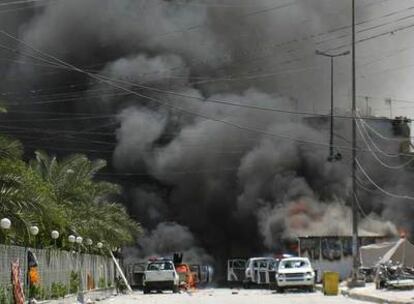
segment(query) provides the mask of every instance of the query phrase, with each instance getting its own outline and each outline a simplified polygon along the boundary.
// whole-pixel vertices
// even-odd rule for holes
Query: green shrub
[[[98,287],[101,289],[106,288],[106,284],[105,279],[104,277],[100,277],[98,283]]]
[[[79,290],[80,281],[79,274],[78,272],[72,271],[70,275],[70,281],[69,290],[71,294],[77,293]]]
[[[0,304],[13,304],[12,294],[11,290],[11,286],[8,287],[0,286]]]
[[[67,289],[65,285],[63,283],[59,282],[53,282],[51,288],[51,298],[55,299],[62,298],[66,295],[67,291]]]
[[[41,289],[41,287],[36,285],[30,285],[29,290],[29,298],[40,299]]]

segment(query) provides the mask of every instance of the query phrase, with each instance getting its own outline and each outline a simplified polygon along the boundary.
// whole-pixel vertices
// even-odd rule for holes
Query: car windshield
[[[232,261],[232,266],[233,268],[244,269],[246,266],[246,261],[242,260],[236,260]]]
[[[268,260],[257,260],[253,262],[253,267],[256,268],[267,268],[270,261]]]
[[[270,263],[269,264],[269,270],[277,270],[279,262],[278,261],[274,261]]]
[[[173,266],[171,262],[153,262],[148,265],[147,270],[151,271],[164,270],[173,270]]]
[[[290,269],[307,267],[309,266],[309,262],[305,260],[287,260],[285,261],[281,261],[280,264],[280,269]]]

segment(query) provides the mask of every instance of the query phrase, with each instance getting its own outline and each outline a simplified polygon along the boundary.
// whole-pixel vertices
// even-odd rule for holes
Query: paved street
[[[171,294],[170,293],[158,294],[144,295],[140,292],[135,292],[133,295],[116,297],[100,302],[106,304],[133,304],[137,303],[142,304],[269,304],[273,303],[282,304],[333,304],[352,303],[357,304],[367,303],[349,299],[342,296],[332,297],[324,297],[320,292],[310,293],[296,293],[276,294],[266,290],[241,290],[219,289],[208,289],[194,292],[195,293]]]

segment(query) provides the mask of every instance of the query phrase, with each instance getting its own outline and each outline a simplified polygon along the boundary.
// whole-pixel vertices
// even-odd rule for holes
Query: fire
[[[404,238],[408,237],[409,233],[408,230],[402,227],[401,227],[399,228],[398,229],[398,230],[400,238]]]
[[[289,225],[291,229],[307,229],[309,224],[309,219],[316,221],[320,220],[320,215],[314,210],[309,202],[305,198],[301,198],[289,204],[288,211],[289,221]]]

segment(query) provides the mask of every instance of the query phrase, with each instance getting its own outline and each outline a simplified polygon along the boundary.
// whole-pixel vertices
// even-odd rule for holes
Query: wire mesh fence
[[[73,294],[79,291],[84,291],[100,289],[112,287],[115,285],[115,278],[116,272],[113,260],[109,257],[97,255],[83,254],[72,251],[73,252],[50,249],[31,249],[23,247],[0,245],[0,304],[9,303],[12,294],[11,277],[11,262],[18,260],[20,264],[21,274],[20,278],[23,285],[26,297],[30,294],[38,299],[44,299],[59,298],[69,294]],[[37,267],[39,278],[39,283],[30,287],[27,280],[28,270],[28,250],[33,252],[37,259]]]

